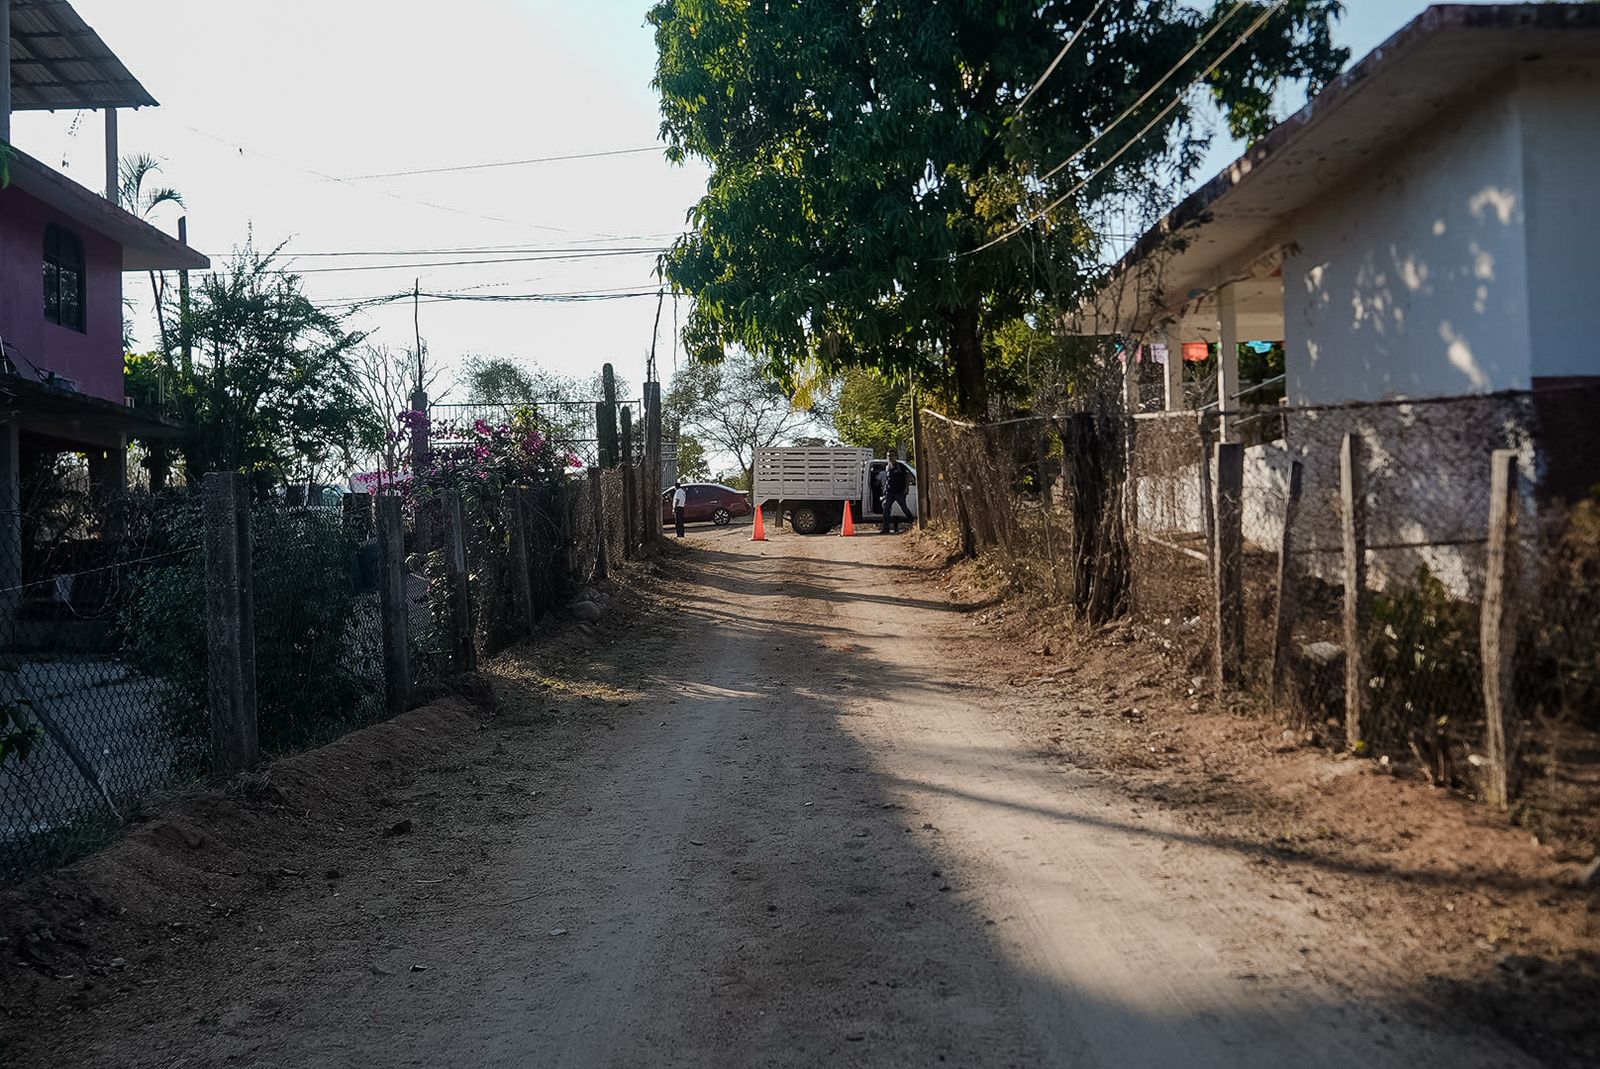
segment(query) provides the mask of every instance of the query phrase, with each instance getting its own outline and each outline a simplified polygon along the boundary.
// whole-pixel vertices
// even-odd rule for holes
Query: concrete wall
[[[1439,117],[1433,127],[1349,184],[1343,194],[1324,199],[1290,225],[1296,242],[1283,263],[1289,402],[1312,403],[1487,392],[1528,387],[1531,375],[1521,110],[1515,71],[1488,81],[1482,95]]]
[[[1600,301],[1596,299],[1597,278],[1600,274],[1600,196],[1595,195],[1600,176],[1600,59],[1581,63],[1528,63],[1521,68],[1518,95],[1522,111],[1523,181],[1525,192],[1533,375],[1537,377],[1590,376],[1600,373]]]
[[[0,334],[23,375],[32,374],[34,366],[76,380],[82,392],[119,403],[124,401],[122,329],[122,249],[117,243],[81,225],[14,187],[0,191]],[[53,222],[76,234],[83,241],[86,264],[86,333],[46,322],[43,309],[43,244],[46,225]]]

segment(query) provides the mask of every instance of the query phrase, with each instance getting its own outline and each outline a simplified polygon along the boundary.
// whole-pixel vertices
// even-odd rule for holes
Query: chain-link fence
[[[1015,587],[1092,621],[1131,612],[1157,655],[1217,683],[1220,698],[1270,708],[1322,741],[1419,767],[1437,782],[1498,800],[1497,776],[1532,809],[1569,812],[1600,793],[1600,724],[1594,716],[1600,672],[1600,506],[1583,495],[1582,443],[1556,432],[1548,397],[1522,393],[1425,401],[1125,415],[1083,414],[975,426],[928,413],[921,426],[933,517],[956,528],[969,548],[1002,570]],[[1497,514],[1491,464],[1496,455],[1515,488]],[[1493,612],[1508,620],[1505,641],[1487,638],[1486,592]],[[1510,679],[1503,700],[1489,705],[1498,672]],[[1509,548],[1492,550],[1496,522]]]

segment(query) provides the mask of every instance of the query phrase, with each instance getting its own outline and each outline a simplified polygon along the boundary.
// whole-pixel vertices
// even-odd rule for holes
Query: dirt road
[[[137,993],[104,1014],[64,1053],[72,1064],[143,1066],[1192,1066],[1517,1066],[1525,1060],[1494,1042],[1411,1020],[1330,982],[1307,959],[1337,937],[1311,899],[1285,896],[1235,851],[1211,844],[1081,772],[1043,760],[1003,727],[1006,695],[958,669],[941,644],[963,618],[907,580],[890,538],[799,538],[784,532],[753,546],[739,529],[690,539],[678,618],[652,639],[597,654],[595,677],[612,681],[585,696],[529,683],[485,740],[480,789],[493,803],[492,820],[430,803],[452,768],[420,782],[396,804],[418,816],[418,832],[385,841],[375,870],[207,951],[233,968],[176,984],[159,1004]],[[583,724],[541,731],[536,713],[577,702]],[[459,864],[439,867],[440,842]]]

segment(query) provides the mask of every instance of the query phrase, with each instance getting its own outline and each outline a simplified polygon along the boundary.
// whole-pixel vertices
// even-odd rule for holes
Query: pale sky
[[[446,5],[405,0],[141,0],[74,0],[75,7],[163,105],[121,116],[122,153],[149,152],[165,163],[161,179],[187,198],[191,242],[220,264],[252,227],[258,247],[290,240],[289,251],[303,254],[511,248],[525,251],[296,259],[314,300],[331,301],[407,292],[419,276],[423,291],[511,294],[654,290],[653,255],[376,269],[445,260],[516,259],[579,248],[652,248],[668,243],[705,184],[702,166],[673,167],[655,152],[451,173],[352,181],[353,176],[635,148],[657,144],[659,117],[651,82],[655,55],[644,0],[458,0]],[[657,302],[650,297],[590,303],[423,303],[421,329],[436,362],[452,369],[468,353],[505,356],[585,377],[609,359],[632,384],[642,380]],[[103,127],[99,115],[27,113],[13,119],[17,146],[97,190],[103,183]],[[1427,6],[1415,0],[1350,0],[1337,35],[1357,59]],[[412,343],[412,307],[407,301],[363,313],[352,322],[397,349]],[[673,369],[672,304],[667,301],[657,355],[665,377]],[[1208,178],[1238,154],[1239,145],[1217,144],[1197,180]],[[154,221],[175,232],[177,211],[164,208]],[[138,340],[149,345],[153,329],[141,321]],[[129,276],[130,293],[146,292],[142,278]]]

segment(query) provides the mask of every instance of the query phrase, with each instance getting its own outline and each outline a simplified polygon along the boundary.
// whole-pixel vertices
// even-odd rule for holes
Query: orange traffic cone
[[[842,537],[848,537],[855,536],[856,532],[852,514],[852,507],[851,502],[845,501],[843,509],[843,524],[840,533]]]
[[[751,541],[767,541],[764,528],[763,511],[759,506],[755,509],[754,516],[754,527]]]

